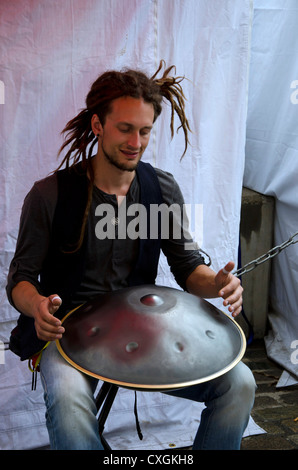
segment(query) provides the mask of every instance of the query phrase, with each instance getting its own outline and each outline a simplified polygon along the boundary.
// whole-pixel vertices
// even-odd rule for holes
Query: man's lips
[[[140,152],[133,152],[129,151],[121,150],[121,154],[122,153],[127,157],[132,159],[138,157],[139,153]]]

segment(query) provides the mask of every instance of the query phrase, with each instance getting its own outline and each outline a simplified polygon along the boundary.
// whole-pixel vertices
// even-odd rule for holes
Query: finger
[[[234,262],[230,261],[217,273],[216,280],[219,287],[220,285],[219,293],[219,297],[222,297],[224,299],[223,304],[226,308],[227,307],[232,316],[237,316],[241,312],[242,308],[242,295],[243,289],[240,282],[239,278],[238,278],[232,274],[235,265]]]
[[[62,332],[50,332],[46,330],[38,330],[37,328],[37,337],[42,340],[45,341],[53,341],[61,339],[64,332],[64,328]]]
[[[50,313],[54,315],[61,305],[62,304],[62,300],[58,295],[54,294],[54,295],[49,296],[50,303],[49,308]]]
[[[242,309],[242,305],[236,308],[234,307],[229,307],[228,310],[232,316],[233,317],[235,318],[236,317],[241,313]]]
[[[229,311],[232,315],[234,317],[238,316],[241,313],[242,309],[242,299],[241,302],[238,302],[234,304],[228,308]]]
[[[235,264],[231,261],[227,263],[224,267],[223,269],[222,267],[222,273],[227,276],[228,275],[231,273],[234,268]]]
[[[231,276],[231,278],[228,283],[221,288],[219,294],[219,296],[223,298],[224,299],[230,300],[230,296],[234,296],[241,295],[243,290],[239,279],[235,277]]]
[[[58,319],[56,319],[55,328],[56,329],[49,331],[50,335],[54,336],[54,339],[61,339],[62,335],[65,331],[64,327],[62,327],[62,322]],[[49,297],[50,301],[52,305],[52,308],[50,308],[50,312],[54,315],[62,304],[62,300],[60,296],[59,296],[55,294]]]
[[[231,295],[227,296],[223,302],[223,305],[227,307],[228,305],[228,310],[234,315],[232,316],[236,316],[241,312],[242,308],[243,299],[242,297],[243,289],[241,285],[239,285],[236,289]]]
[[[235,299],[234,296],[232,299],[232,297],[224,301],[223,304],[226,307],[228,307],[228,310],[232,313],[238,311],[240,307],[240,311],[241,311],[242,305],[242,297],[239,297]]]
[[[219,296],[223,297],[224,288],[230,283],[233,278],[233,276],[231,273],[234,267],[234,263],[231,261],[226,264],[223,268],[219,270],[215,278],[216,285],[218,286],[219,292]]]
[[[50,296],[49,297],[49,298],[53,304],[54,305],[59,305],[59,307],[62,303],[62,301],[61,297],[55,294]]]
[[[240,283],[241,282],[237,279],[233,280],[233,281],[220,291],[220,297],[224,298],[224,303],[225,305],[232,304],[236,302],[241,298],[242,298],[243,288]]]
[[[53,319],[54,317],[52,315],[48,314],[48,316],[35,321],[35,325],[37,334],[39,338],[40,339],[48,341],[52,341],[56,339],[60,339],[61,338],[63,333],[64,333],[64,327],[62,327],[60,320],[56,319],[59,323],[53,323]]]
[[[61,323],[59,319],[57,323],[50,323],[49,321],[43,320],[36,324],[36,329],[39,338],[48,341],[52,341],[57,339],[61,339],[62,335],[63,334],[65,330]],[[50,319],[53,319],[52,315]]]
[[[35,325],[38,337],[43,340],[52,341],[57,339],[61,339],[62,335],[65,331],[61,324],[60,319],[56,318],[54,315],[57,311],[62,303],[62,301],[60,297],[54,294],[44,299],[41,304],[39,310],[39,315],[35,319]]]

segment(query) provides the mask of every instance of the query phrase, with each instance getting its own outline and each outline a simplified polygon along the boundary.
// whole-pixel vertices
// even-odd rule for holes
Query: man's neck
[[[97,155],[93,158],[92,163],[94,175],[94,185],[103,191],[108,194],[114,194],[117,196],[118,200],[122,200],[127,194],[131,184],[135,176],[135,171],[127,171],[119,169],[101,156]]]

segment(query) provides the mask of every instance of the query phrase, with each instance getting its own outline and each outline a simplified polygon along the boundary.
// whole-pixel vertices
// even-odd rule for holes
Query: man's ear
[[[103,132],[103,128],[99,119],[98,115],[94,114],[91,119],[91,127],[93,132],[95,136],[100,137],[101,137]]]

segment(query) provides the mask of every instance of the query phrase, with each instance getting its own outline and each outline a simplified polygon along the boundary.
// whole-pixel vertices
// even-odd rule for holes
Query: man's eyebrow
[[[136,127],[131,123],[123,121],[121,121],[117,123],[117,126],[121,126],[122,125],[132,128]],[[146,126],[143,126],[142,129],[148,129],[150,130],[154,127],[150,125]]]

